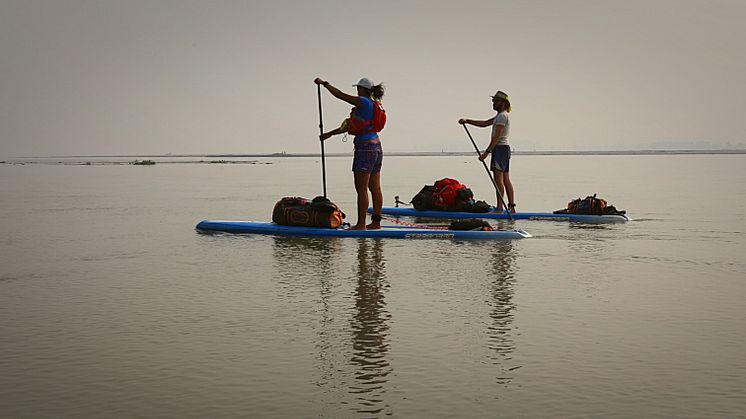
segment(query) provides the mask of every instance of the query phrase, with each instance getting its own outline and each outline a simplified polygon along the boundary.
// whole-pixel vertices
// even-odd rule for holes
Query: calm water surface
[[[620,225],[588,225],[538,221],[502,222],[502,228],[523,228],[536,236],[532,239],[489,243],[430,240],[323,239],[199,234],[193,226],[204,218],[269,220],[273,203],[286,194],[312,197],[321,193],[321,165],[316,158],[260,159],[257,164],[62,165],[58,164],[0,165],[0,417],[74,417],[444,417],[746,417],[746,257],[746,155],[688,156],[515,156],[513,174],[519,211],[549,211],[563,207],[570,199],[596,193],[629,212],[634,221]],[[482,166],[469,157],[386,157],[382,182],[387,206],[396,194],[407,201],[425,184],[443,177],[455,177],[472,188],[478,199],[495,200]],[[349,158],[327,158],[328,194],[354,220],[354,199]]]

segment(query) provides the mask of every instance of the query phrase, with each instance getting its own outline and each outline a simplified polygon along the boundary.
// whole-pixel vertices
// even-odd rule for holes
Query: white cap
[[[358,82],[358,83],[353,85],[353,87],[361,87],[365,88],[371,91],[374,85],[372,81],[367,78],[361,78]]]

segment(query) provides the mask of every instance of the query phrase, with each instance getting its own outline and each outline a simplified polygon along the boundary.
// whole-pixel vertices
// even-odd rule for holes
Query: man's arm
[[[500,136],[504,129],[504,125],[497,125],[492,136],[490,143],[483,153],[480,156],[479,160],[484,160],[487,156],[489,154],[493,151],[497,144],[499,140]]]
[[[479,127],[485,127],[490,126],[492,125],[494,121],[494,117],[493,117],[486,120],[475,120],[471,119],[463,118],[458,121],[461,124],[466,124],[473,125]]]

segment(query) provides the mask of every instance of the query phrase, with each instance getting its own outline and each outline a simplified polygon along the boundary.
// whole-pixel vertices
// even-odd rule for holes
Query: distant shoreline
[[[282,152],[278,153],[229,153],[207,154],[156,154],[110,155],[77,155],[55,156],[30,156],[13,158],[8,160],[27,159],[67,159],[76,158],[80,159],[89,158],[130,158],[134,159],[151,158],[272,158],[321,157],[320,153],[293,153]],[[605,155],[701,155],[724,154],[746,154],[746,149],[721,149],[717,150],[622,150],[592,151],[585,150],[581,151],[526,151],[514,150],[512,155],[543,156]],[[418,152],[401,152],[391,151],[384,153],[388,156],[422,156],[426,157],[449,156],[472,156],[476,153],[472,151],[452,152],[436,152],[432,151]],[[352,152],[345,153],[325,153],[325,157],[350,157]]]

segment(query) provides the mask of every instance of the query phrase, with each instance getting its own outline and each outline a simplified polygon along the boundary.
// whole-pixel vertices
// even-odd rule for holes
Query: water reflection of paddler
[[[488,346],[495,354],[492,358],[494,364],[501,370],[497,378],[498,382],[506,384],[512,380],[512,371],[520,367],[508,363],[511,359],[510,355],[515,349],[515,343],[511,334],[514,320],[515,303],[513,302],[515,279],[515,269],[514,264],[516,255],[512,243],[508,242],[499,243],[494,248],[490,259],[492,274],[487,276],[492,279],[489,285],[491,298],[488,302],[491,306],[490,315],[491,321],[488,327]]]
[[[359,239],[358,244],[358,280],[355,292],[355,311],[351,323],[353,334],[353,353],[351,362],[357,369],[355,376],[356,380],[351,392],[357,394],[364,403],[358,412],[368,414],[381,414],[384,409],[391,408],[387,405],[382,405],[384,399],[386,377],[393,371],[386,357],[389,348],[388,337],[390,314],[386,309],[385,295],[389,287],[385,273],[385,260],[383,256],[383,240],[373,239]]]
[[[283,306],[290,307],[283,309],[294,317],[292,324],[309,332],[312,346],[318,351],[314,361],[314,366],[318,372],[315,384],[321,387],[334,388],[333,378],[340,365],[345,363],[347,359],[336,350],[340,345],[347,346],[347,333],[343,340],[334,333],[339,322],[340,314],[336,312],[334,304],[335,286],[343,281],[339,264],[345,262],[345,238],[273,236],[274,243],[273,251],[279,300]]]
[[[330,238],[279,236],[274,236],[273,257],[276,271],[279,275],[278,282],[289,295],[307,294],[311,290],[318,290],[323,304],[327,305],[332,285],[339,276],[338,271],[335,266],[335,262],[340,260],[338,256],[343,249],[343,238]]]

